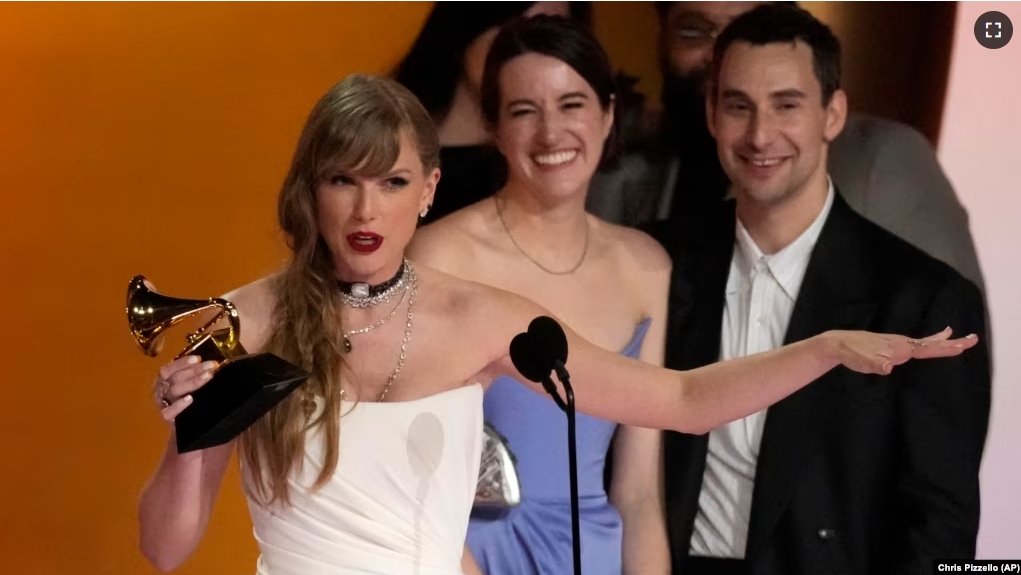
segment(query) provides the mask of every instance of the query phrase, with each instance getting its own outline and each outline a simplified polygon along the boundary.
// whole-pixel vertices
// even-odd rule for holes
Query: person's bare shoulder
[[[642,231],[635,229],[606,222],[597,218],[592,218],[594,227],[593,231],[597,237],[601,237],[615,256],[619,258],[623,266],[632,268],[635,273],[659,275],[669,274],[672,264],[671,259],[665,249],[654,238]]]
[[[507,308],[530,300],[511,292],[478,282],[465,279],[416,260],[412,260],[417,274],[428,289],[443,315],[457,321],[477,321],[497,310]]]
[[[529,322],[539,315],[551,315],[534,302],[517,294],[481,283],[463,279],[433,268],[416,264],[416,270],[431,294],[437,313],[446,319],[451,329],[456,332],[456,337],[474,346],[485,350],[490,360],[505,354],[511,338],[518,333],[527,329]]]
[[[276,301],[274,286],[277,275],[270,275],[240,287],[224,295],[223,299],[232,302],[237,309],[241,325],[241,343],[250,354],[262,349],[269,338]]]
[[[409,258],[440,271],[457,274],[460,266],[464,264],[479,246],[484,244],[487,236],[485,221],[487,214],[486,206],[491,206],[490,202],[482,201],[457,211],[417,230],[406,251]]]
[[[621,277],[629,293],[635,294],[637,303],[644,309],[644,313],[649,314],[662,307],[667,297],[672,269],[672,260],[661,244],[643,231],[600,221],[597,225],[602,236],[610,245],[608,249],[615,261],[616,266],[621,272]]]

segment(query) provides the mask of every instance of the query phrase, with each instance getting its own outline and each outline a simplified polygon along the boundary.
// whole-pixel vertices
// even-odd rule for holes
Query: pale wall
[[[972,231],[986,283],[991,314],[994,372],[991,424],[982,471],[982,519],[979,544],[980,558],[1021,558],[1021,370],[1021,298],[1017,297],[1021,281],[1021,112],[1019,105],[1021,90],[1021,3],[961,2],[959,8],[938,157],[970,215]],[[1011,17],[1015,31],[1012,41],[1005,47],[994,51],[979,46],[973,34],[973,25],[980,15],[993,9]]]

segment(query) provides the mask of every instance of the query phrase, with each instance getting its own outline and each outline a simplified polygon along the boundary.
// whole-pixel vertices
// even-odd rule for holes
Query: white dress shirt
[[[720,361],[770,350],[782,346],[788,325],[811,254],[833,203],[834,189],[830,181],[828,196],[823,208],[813,223],[793,242],[773,255],[764,255],[739,219],[736,225],[736,241],[726,288],[726,300],[722,320]],[[715,429],[709,434],[708,453],[690,547],[690,555],[742,559],[745,555],[756,467],[766,414],[765,410]]]

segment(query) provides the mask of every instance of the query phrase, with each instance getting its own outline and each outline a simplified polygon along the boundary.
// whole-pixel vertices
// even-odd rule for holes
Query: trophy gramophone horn
[[[160,353],[167,330],[185,319],[210,309],[217,309],[218,313],[200,328],[186,336],[187,346],[176,357],[195,355],[206,361],[215,361],[219,364],[212,378],[192,393],[193,402],[175,417],[177,449],[181,453],[223,444],[232,440],[309,378],[311,373],[269,352],[248,354],[240,343],[240,319],[234,304],[222,298],[199,300],[175,298],[158,293],[146,278],[140,275],[129,281],[127,296],[127,315],[130,332],[144,354],[154,358]],[[223,319],[227,320],[227,327],[209,331],[211,327]]]
[[[156,357],[161,351],[166,330],[183,320],[211,308],[215,308],[221,310],[216,316],[196,331],[187,336],[188,347],[179,356],[188,355],[196,345],[200,343],[209,327],[226,317],[229,323],[228,331],[218,338],[214,336],[213,341],[229,356],[244,352],[243,348],[239,350],[240,321],[235,306],[229,301],[219,298],[210,298],[206,300],[194,300],[170,297],[157,292],[150,282],[141,274],[130,280],[127,296],[127,309],[129,328],[136,341],[146,355]]]

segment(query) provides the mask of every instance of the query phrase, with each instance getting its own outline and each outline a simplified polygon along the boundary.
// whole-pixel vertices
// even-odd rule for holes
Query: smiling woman
[[[669,260],[658,244],[640,232],[608,224],[585,213],[585,201],[594,172],[614,152],[616,88],[608,57],[587,28],[564,18],[537,16],[509,24],[494,40],[484,69],[481,90],[482,113],[508,166],[507,183],[496,195],[420,229],[410,252],[417,260],[452,274],[524,295],[553,311],[587,339],[608,350],[656,364],[662,361]],[[571,572],[571,545],[550,548],[546,540],[571,540],[569,489],[564,417],[554,405],[509,376],[497,379],[485,395],[484,417],[506,438],[517,459],[524,497],[521,505],[501,519],[473,519],[467,541],[481,571],[490,575]],[[658,433],[579,415],[578,456],[583,571],[594,575],[628,572],[665,573],[669,567],[659,488]],[[619,463],[609,495],[603,480],[610,449]]]
[[[395,79],[406,87],[420,100],[435,122],[439,136],[444,173],[434,205],[423,221],[428,223],[491,195],[504,183],[505,171],[502,158],[493,147],[480,110],[480,94],[484,65],[490,47],[501,27],[518,17],[545,14],[569,16],[581,22],[589,22],[591,10],[590,2],[481,2],[435,3],[418,37],[394,74]]]

